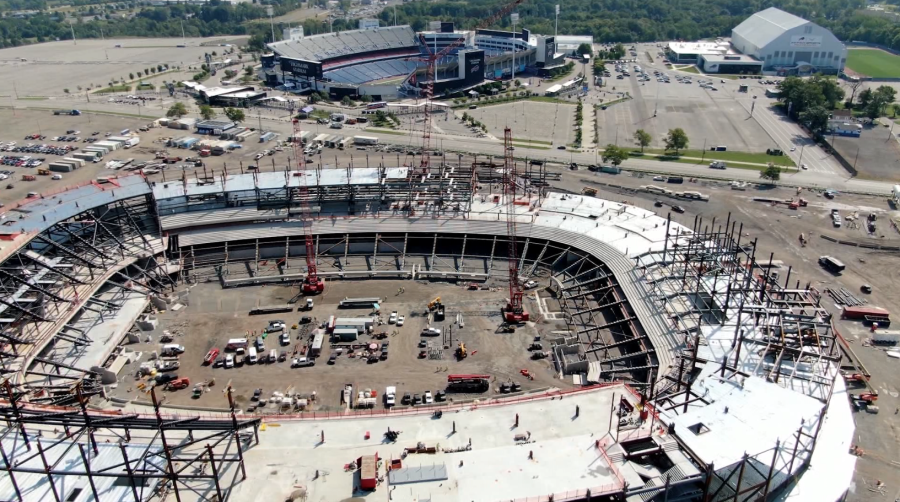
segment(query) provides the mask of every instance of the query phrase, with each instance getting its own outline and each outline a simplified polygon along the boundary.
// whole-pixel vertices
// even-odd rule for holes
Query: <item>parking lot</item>
[[[478,109],[458,111],[460,115],[465,112],[486,125],[489,134],[502,139],[505,126],[512,129],[514,140],[528,140],[543,143],[548,147],[566,145],[574,141],[575,135],[575,105],[562,103],[551,103],[521,100],[513,103],[486,106],[478,105]]]
[[[127,78],[130,73],[161,64],[186,67],[192,65],[200,66],[204,54],[220,48],[200,45],[214,41],[232,42],[246,37],[215,37],[210,39],[196,38],[187,39],[175,38],[108,39],[104,40],[90,39],[78,40],[76,46],[70,41],[51,42],[4,49],[0,50],[0,94],[8,96],[66,97],[65,89],[69,89],[69,96],[82,94],[81,90],[90,87],[106,87],[110,81]]]
[[[664,148],[664,139],[668,130],[679,127],[685,130],[690,141],[689,147],[698,149],[713,146],[726,146],[729,150],[759,153],[777,146],[763,127],[753,119],[740,101],[753,98],[754,93],[762,92],[761,84],[754,80],[732,80],[680,72],[667,67],[657,58],[651,64],[646,56],[622,66],[628,75],[615,71],[613,64],[606,65],[611,75],[605,82],[606,86],[603,91],[593,90],[593,94],[627,92],[633,99],[598,110],[599,144],[634,145],[633,135],[636,130],[642,129],[650,133],[653,139],[650,148]],[[599,105],[616,99],[616,95],[599,94],[593,102]],[[738,92],[739,85],[746,83],[750,88],[748,93]],[[637,64],[649,78],[643,79],[640,72],[633,68]]]
[[[325,295],[314,297],[315,305],[311,311],[255,316],[247,315],[256,306],[283,304],[296,293],[289,287],[252,287],[222,290],[218,284],[201,284],[190,288],[189,305],[179,310],[160,313],[160,326],[151,334],[153,342],[128,345],[129,349],[149,353],[160,350],[159,339],[165,329],[175,334],[172,343],[184,346],[185,351],[179,358],[180,367],[169,378],[190,378],[191,387],[164,393],[167,403],[221,408],[226,404],[217,389],[231,382],[241,407],[251,406],[254,389],[261,388],[266,399],[275,391],[285,392],[290,386],[307,397],[316,392],[317,399],[310,409],[331,410],[341,409],[341,392],[347,383],[360,390],[369,388],[381,395],[386,386],[396,386],[398,405],[404,393],[412,395],[444,390],[449,374],[492,374],[494,388],[509,380],[520,384],[524,390],[552,386],[567,386],[566,381],[558,380],[547,360],[532,361],[528,348],[537,333],[553,328],[551,324],[521,327],[514,333],[499,333],[499,309],[506,294],[505,288],[494,291],[469,291],[459,284],[382,280],[370,280],[363,283],[356,281],[332,281],[327,284]],[[367,296],[381,296],[381,323],[374,326],[375,336],[363,335],[354,344],[353,355],[348,354],[349,343],[333,346],[326,337],[321,353],[312,367],[291,367],[293,358],[308,357],[313,325],[325,322],[330,316],[361,317],[373,315],[371,309],[338,309],[339,301],[348,296],[359,296],[363,289]],[[245,364],[231,368],[203,364],[204,357],[212,348],[218,348],[224,364],[225,344],[231,338],[247,338],[252,344],[272,320],[282,320],[287,324],[290,343],[280,344],[280,330],[265,337],[263,355],[275,348],[280,360],[273,363]],[[125,367],[114,395],[129,399],[139,397],[135,375],[146,358]],[[427,304],[439,295],[446,309],[444,321],[429,321]],[[213,380],[213,391],[198,398],[192,396],[193,385]],[[428,326],[452,332],[452,341],[441,336],[419,336]],[[389,321],[392,310],[405,317],[403,327]],[[366,347],[377,343],[375,362],[368,362]],[[460,341],[466,345],[467,357],[459,359],[454,355]],[[442,352],[440,360],[421,356],[421,352]],[[529,370],[535,380],[522,377],[521,369]],[[306,315],[314,319],[313,324],[299,323]],[[463,327],[458,324],[457,313],[462,313]],[[269,406],[259,412],[275,412]]]

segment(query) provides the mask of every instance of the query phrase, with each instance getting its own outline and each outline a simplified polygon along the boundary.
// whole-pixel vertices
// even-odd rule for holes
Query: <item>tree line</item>
[[[840,40],[876,43],[900,50],[900,24],[864,10],[865,0],[787,0],[739,2],[732,0],[648,1],[626,0],[570,0],[564,5],[559,18],[559,33],[594,36],[596,42],[608,44],[680,39],[691,40],[730,35],[731,29],[754,13],[770,6],[775,6],[831,29]],[[99,38],[101,27],[105,36],[133,36],[180,37],[182,20],[187,36],[250,35],[257,48],[272,40],[265,9],[266,5],[273,5],[276,16],[300,7],[300,0],[269,0],[232,4],[218,0],[212,0],[206,5],[175,4],[155,7],[144,5],[134,17],[125,19],[99,14],[87,23],[79,16],[74,25],[77,38]],[[439,0],[434,2],[409,2],[396,6],[397,22],[421,31],[433,20],[453,21],[461,28],[472,28],[498,10],[506,0]],[[69,22],[57,13],[48,13],[45,0],[3,0],[19,7],[41,10],[40,14],[22,19],[0,18],[0,47],[71,38]],[[519,7],[520,25],[539,33],[553,33],[555,29],[555,6],[559,0],[529,0]],[[329,28],[326,19],[308,19],[303,22],[305,33],[311,33],[355,28],[355,20],[338,17]],[[380,12],[381,25],[391,25],[394,20],[394,8]],[[509,16],[504,16],[494,27],[511,29]],[[280,38],[283,23],[276,27],[276,38]],[[76,4],[87,5],[89,0],[78,0]],[[326,0],[315,0],[314,5]]]

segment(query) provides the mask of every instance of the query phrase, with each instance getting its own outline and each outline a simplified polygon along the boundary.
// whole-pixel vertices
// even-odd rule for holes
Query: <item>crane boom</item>
[[[419,167],[425,172],[430,166],[430,144],[432,124],[431,104],[434,94],[434,84],[436,77],[436,68],[437,62],[465,43],[465,36],[456,39],[437,53],[431,53],[426,42],[420,34],[420,40],[425,48],[427,56],[418,60],[426,63],[426,74],[424,88],[424,95],[425,101],[424,110],[422,154]],[[514,0],[503,5],[500,9],[477,24],[474,29],[483,29],[490,26],[524,2],[526,0]]]
[[[291,140],[292,150],[297,163],[297,174],[303,178],[298,188],[300,206],[305,238],[305,258],[307,269],[307,275],[301,285],[301,293],[309,295],[314,295],[324,291],[324,281],[317,274],[315,243],[312,231],[312,225],[313,221],[309,204],[309,174],[306,169],[305,156],[301,139],[301,129],[300,120],[293,118],[293,136]]]
[[[516,323],[529,321],[529,314],[524,310],[523,301],[523,290],[519,279],[518,254],[515,205],[517,171],[513,154],[512,137],[510,128],[506,127],[504,131],[504,153],[503,196],[506,209],[508,249],[508,263],[509,301],[506,308],[503,312],[504,320],[508,323]]]

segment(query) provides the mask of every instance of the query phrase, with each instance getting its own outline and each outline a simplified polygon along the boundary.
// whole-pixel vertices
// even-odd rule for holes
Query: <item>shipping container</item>
[[[877,344],[895,345],[900,343],[900,331],[896,330],[888,330],[876,329],[872,334],[872,341]]]
[[[317,333],[314,337],[313,343],[310,348],[310,357],[316,357],[320,355],[324,341],[324,333]]]
[[[65,157],[61,160],[73,163],[75,163],[77,167],[83,167],[86,163],[87,162],[83,159],[74,158],[70,157]]]
[[[70,172],[74,170],[74,167],[70,164],[66,164],[55,162],[48,164],[48,170],[55,172]]]
[[[886,309],[868,306],[848,306],[843,309],[842,317],[849,319],[862,319],[866,316],[874,316],[889,317],[890,313]]]
[[[357,340],[359,335],[359,331],[355,328],[336,328],[333,332],[333,337],[335,341],[340,342],[352,342]]]

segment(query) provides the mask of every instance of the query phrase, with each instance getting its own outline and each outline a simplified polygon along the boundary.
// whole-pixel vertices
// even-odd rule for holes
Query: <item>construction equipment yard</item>
[[[371,280],[365,281],[330,282],[325,294],[315,298],[315,307],[310,311],[297,311],[301,303],[294,304],[294,312],[252,316],[247,313],[254,307],[285,304],[293,296],[291,286],[257,286],[223,289],[218,284],[208,283],[190,287],[189,304],[178,310],[159,313],[159,326],[153,331],[144,333],[140,344],[130,344],[128,348],[137,351],[150,352],[157,349],[162,332],[168,330],[185,351],[179,358],[178,378],[190,378],[191,385],[216,380],[209,392],[195,399],[190,388],[163,393],[165,403],[210,408],[223,408],[227,405],[219,390],[231,381],[236,402],[242,407],[250,406],[254,389],[263,388],[265,398],[292,388],[299,394],[308,396],[315,392],[318,398],[307,411],[342,410],[341,392],[346,384],[376,390],[379,397],[387,386],[397,386],[398,402],[403,393],[417,394],[444,389],[450,374],[492,374],[495,388],[509,380],[519,383],[523,390],[552,387],[571,387],[571,380],[560,380],[547,360],[532,360],[529,348],[537,334],[552,330],[554,323],[541,323],[535,326],[523,325],[511,333],[500,333],[500,307],[506,296],[504,289],[470,291],[463,285],[435,282]],[[302,316],[311,316],[319,323],[326,322],[330,316],[345,317],[371,316],[372,309],[338,309],[339,300],[360,294],[385,298],[381,308],[382,324],[374,327],[373,334],[386,333],[386,338],[364,335],[351,344],[326,343],[314,366],[291,368],[291,361],[308,341],[308,336],[298,339],[301,332],[308,333],[310,325],[298,323]],[[204,364],[204,355],[214,347],[224,351],[228,338],[247,338],[251,343],[267,326],[270,320],[284,320],[291,335],[289,345],[279,344],[280,331],[269,334],[265,340],[266,350],[288,351],[288,358],[282,362],[227,368]],[[389,358],[369,364],[359,348],[351,359],[345,351],[331,365],[327,362],[339,345],[364,345],[388,343]],[[446,330],[445,336],[419,336],[428,325],[427,305],[434,295],[442,297],[446,310],[446,320],[429,324]],[[120,398],[147,400],[135,386],[138,362],[125,366],[115,395]],[[387,321],[392,310],[406,317],[402,327]],[[455,352],[462,341],[469,352],[464,359],[458,360]],[[259,413],[275,413],[281,410],[261,407]],[[458,327],[457,314],[462,316],[464,327]],[[420,340],[425,340],[430,347],[419,347]],[[524,368],[534,379],[522,376]]]

